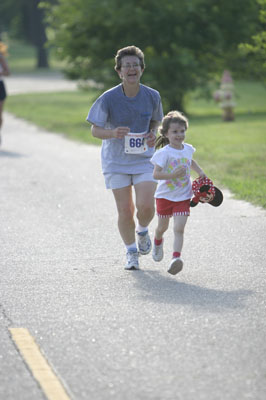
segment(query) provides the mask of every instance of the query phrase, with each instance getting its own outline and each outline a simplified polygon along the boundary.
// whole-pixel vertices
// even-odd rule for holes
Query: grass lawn
[[[90,126],[86,121],[88,111],[96,95],[97,91],[93,90],[90,92],[76,91],[56,93],[25,94],[9,96],[6,102],[5,109],[17,116],[32,122],[44,128],[49,131],[61,133],[74,140],[79,140],[93,144],[101,144],[100,140],[92,137],[90,133]]]
[[[40,74],[44,72],[49,73],[59,71],[63,68],[64,64],[63,62],[56,59],[53,55],[53,51],[49,49],[49,62],[50,68],[36,69],[36,63],[37,51],[34,47],[23,42],[12,39],[8,40],[8,56],[7,60],[12,74],[30,74],[28,73]]]
[[[214,181],[217,186],[229,188],[236,198],[243,199],[266,208],[266,89],[261,84],[254,82],[236,82],[236,96],[237,106],[235,110],[236,118],[234,122],[223,122],[221,118],[221,111],[215,102],[197,99],[196,93],[191,94],[187,102],[190,126],[187,135],[186,141],[196,147],[195,159],[200,163],[209,177]],[[20,117],[28,120],[50,131],[63,133],[72,139],[100,145],[101,141],[92,137],[90,133],[89,124],[85,122],[88,111],[93,101],[99,93],[96,89],[88,92],[74,92],[33,94],[9,96],[5,106],[8,111]]]

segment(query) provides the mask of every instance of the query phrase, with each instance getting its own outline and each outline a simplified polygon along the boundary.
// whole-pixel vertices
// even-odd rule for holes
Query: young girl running
[[[173,257],[168,270],[169,273],[174,275],[181,271],[183,266],[183,261],[181,258],[181,252],[183,245],[183,240],[184,230],[190,211],[190,200],[192,196],[192,190],[190,176],[190,170],[192,169],[201,177],[207,176],[193,158],[193,154],[196,150],[191,144],[184,143],[186,132],[188,128],[188,120],[183,114],[177,111],[170,111],[163,119],[160,134],[157,138],[155,148],[157,150],[150,161],[154,164],[154,178],[159,181],[155,194],[158,220],[158,224],[156,230],[152,255],[154,260],[158,262],[163,259],[163,236],[169,226],[170,216],[174,218],[174,232]]]

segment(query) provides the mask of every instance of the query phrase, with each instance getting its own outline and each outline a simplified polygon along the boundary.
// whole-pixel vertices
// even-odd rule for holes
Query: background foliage
[[[237,79],[254,77],[264,80],[266,70],[265,49],[266,36],[265,27],[265,0],[182,0],[44,0],[0,0],[0,32],[7,32],[10,37],[24,40],[34,45],[37,50],[36,67],[48,67],[47,40],[49,47],[53,46],[58,54],[67,66],[65,71],[68,77],[75,79],[91,79],[103,85],[106,90],[118,82],[113,69],[113,59],[117,49],[134,43],[144,51],[146,59],[146,69],[143,83],[158,89],[162,96],[166,111],[176,108],[184,111],[186,93],[196,88],[201,88],[201,97],[210,95],[210,82],[219,80],[224,69],[229,69]],[[44,24],[44,10],[47,18]]]
[[[256,0],[260,6],[260,10],[259,17],[260,22],[257,33],[251,37],[251,43],[240,44],[239,48],[243,55],[247,56],[246,58],[249,64],[249,69],[252,70],[253,77],[265,82],[266,84],[266,0]]]
[[[34,46],[36,50],[36,68],[43,68],[48,67],[48,58],[47,51],[45,44],[47,40],[46,31],[46,27],[44,23],[44,12],[39,6],[41,0],[1,0],[0,5],[0,33],[8,33],[9,37],[24,41]]]
[[[220,77],[224,68],[243,70],[243,62],[237,51],[239,43],[247,41],[256,32],[258,25],[259,5],[253,0],[191,0],[183,1],[163,0],[105,0],[59,0],[57,4],[45,3],[47,22],[51,29],[50,41],[56,46],[59,55],[68,62],[67,75],[73,78],[93,79],[108,88],[118,82],[113,70],[113,59],[117,49],[134,43],[145,52],[146,62],[145,83],[159,90],[166,105],[165,109],[184,109],[184,95],[190,90],[200,86],[207,93],[210,80]]]
[[[164,111],[173,108],[186,109],[191,123],[187,139],[197,147],[197,159],[215,182],[227,187],[238,197],[266,207],[266,179],[265,158],[266,150],[265,133],[266,127],[265,88],[259,83],[250,79],[265,80],[266,0],[164,0],[126,0],[45,0],[46,21],[44,25],[38,0],[0,0],[0,33],[4,33],[3,37],[11,38],[8,59],[12,73],[32,71],[34,63],[32,46],[21,46],[21,39],[38,49],[35,55],[40,74],[40,52],[45,50],[41,29],[49,39],[49,43],[61,58],[63,63],[54,63],[53,52],[49,52],[52,66],[58,68],[65,64],[68,76],[74,78],[92,79],[107,88],[119,82],[114,69],[114,56],[118,48],[131,44],[138,45],[145,53],[147,67],[142,82],[159,90],[163,99]],[[88,85],[88,92],[34,94],[9,96],[5,106],[11,112],[55,132],[61,132],[72,138],[91,142],[92,138],[85,118],[93,100],[102,92]],[[204,95],[217,89],[224,68],[231,70],[236,86],[236,120],[232,123],[224,123],[221,119],[221,111],[215,102],[207,102]],[[245,82],[238,78],[249,78]],[[36,25],[42,28],[35,30]],[[95,139],[94,143],[101,143]]]

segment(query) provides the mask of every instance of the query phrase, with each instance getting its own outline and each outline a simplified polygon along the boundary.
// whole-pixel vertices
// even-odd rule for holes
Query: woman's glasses
[[[140,67],[140,64],[139,63],[135,63],[131,64],[129,63],[127,63],[121,66],[121,67],[125,69],[131,69],[129,68],[136,69]]]

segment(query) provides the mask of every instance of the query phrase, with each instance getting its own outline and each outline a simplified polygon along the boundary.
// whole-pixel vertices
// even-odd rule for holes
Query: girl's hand
[[[130,132],[130,128],[128,127],[118,127],[113,130],[112,129],[113,134],[112,137],[115,138],[122,139]]]
[[[186,174],[186,167],[182,165],[183,166],[180,166],[174,170],[175,171],[171,173],[171,177],[172,179],[184,177]]]

